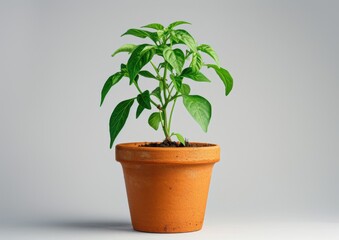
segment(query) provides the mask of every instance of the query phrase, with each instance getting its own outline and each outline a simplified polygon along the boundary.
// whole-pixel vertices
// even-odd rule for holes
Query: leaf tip
[[[227,96],[231,93],[232,89],[228,90],[226,90],[225,93],[226,97]]]

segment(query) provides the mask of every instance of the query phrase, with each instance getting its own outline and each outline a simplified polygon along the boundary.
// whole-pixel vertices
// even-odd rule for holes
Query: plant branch
[[[184,96],[182,95],[174,95],[173,97],[168,100],[167,104],[164,105],[163,108],[167,108],[168,104],[174,100],[176,100],[178,98]]]
[[[163,90],[164,95],[165,105],[167,101],[166,88],[167,90],[166,82],[167,68],[166,63],[164,69],[164,74],[162,79],[163,83],[163,88],[164,92]]]
[[[175,86],[173,85],[169,92],[170,96]]]
[[[158,68],[157,68],[153,62],[151,60],[150,62],[157,75],[157,78],[160,78],[157,80],[160,80],[161,79]]]
[[[182,97],[184,95],[176,95],[172,97],[169,101],[170,102],[178,98],[178,97]]]

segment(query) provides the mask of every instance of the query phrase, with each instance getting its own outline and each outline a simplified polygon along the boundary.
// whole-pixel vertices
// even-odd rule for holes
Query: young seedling
[[[212,68],[217,74],[224,84],[226,97],[231,92],[233,85],[233,80],[229,72],[220,66],[218,56],[211,46],[204,44],[198,45],[195,39],[185,29],[178,29],[178,26],[191,23],[183,21],[176,21],[165,27],[158,23],[154,23],[141,27],[143,29],[130,29],[121,36],[130,35],[145,39],[150,39],[152,43],[146,43],[138,45],[132,44],[126,44],[122,46],[113,53],[112,57],[121,52],[128,52],[130,56],[126,64],[121,64],[120,71],[109,77],[103,87],[101,94],[101,106],[109,90],[123,78],[125,77],[129,79],[129,84],[134,86],[138,92],[138,96],[120,102],[115,108],[110,118],[109,126],[110,132],[110,147],[112,147],[117,136],[123,128],[128,117],[132,105],[137,101],[136,118],[145,111],[152,111],[148,119],[148,124],[157,131],[161,125],[165,140],[163,141],[171,142],[171,137],[175,136],[182,145],[185,145],[185,138],[179,133],[172,131],[171,126],[173,114],[177,100],[181,98],[186,109],[203,130],[207,132],[209,123],[211,118],[211,105],[208,100],[201,96],[191,94],[190,87],[185,80],[188,79],[198,82],[211,82],[201,71],[202,68]],[[157,87],[152,90],[141,89],[139,85],[141,78],[150,78],[157,82]],[[214,60],[215,64],[205,64],[202,57],[201,53],[207,54]],[[154,59],[156,55],[162,60],[155,63]],[[146,70],[147,65],[151,67],[152,71]]]

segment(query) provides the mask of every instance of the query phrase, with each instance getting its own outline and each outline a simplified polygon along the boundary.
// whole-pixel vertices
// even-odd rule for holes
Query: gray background
[[[180,103],[174,116],[174,130],[180,132],[191,140],[218,143],[222,149],[221,161],[214,168],[205,222],[232,221],[247,219],[283,219],[321,221],[338,221],[339,217],[339,139],[338,74],[339,52],[339,5],[337,1],[71,1],[0,1],[1,124],[0,130],[0,218],[3,223],[30,221],[42,219],[96,219],[99,224],[109,220],[128,224],[129,216],[121,167],[114,159],[114,150],[109,149],[108,119],[116,103],[137,94],[124,80],[111,91],[103,107],[99,108],[100,91],[107,77],[118,70],[120,62],[126,62],[127,56],[122,54],[113,59],[109,55],[124,43],[141,41],[131,36],[119,37],[127,29],[153,22],[169,23],[176,20],[190,21],[192,26],[185,26],[200,43],[208,43],[218,52],[222,65],[230,71],[235,81],[233,92],[225,98],[222,83],[212,71],[204,72],[213,80],[211,84],[193,84],[192,91],[205,96],[213,104],[213,114],[208,133],[203,133]],[[146,114],[135,121],[133,107],[131,116],[116,142],[162,140],[162,133],[148,127]]]

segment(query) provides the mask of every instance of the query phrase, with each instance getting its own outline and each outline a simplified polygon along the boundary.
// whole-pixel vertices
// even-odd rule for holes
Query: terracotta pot
[[[153,147],[140,147],[145,142],[117,144],[116,148],[116,159],[122,164],[127,192],[130,211],[133,228],[138,231],[149,232],[167,233],[196,231],[201,229],[203,224],[211,174],[213,166],[220,158],[220,147],[214,144],[210,146],[202,147],[171,148]]]

